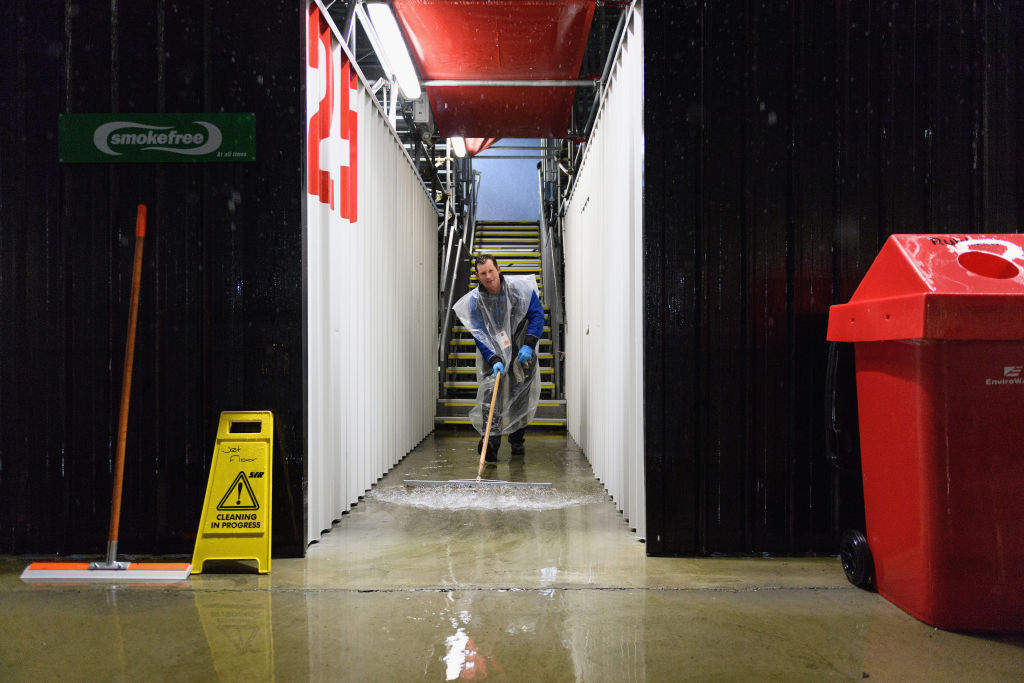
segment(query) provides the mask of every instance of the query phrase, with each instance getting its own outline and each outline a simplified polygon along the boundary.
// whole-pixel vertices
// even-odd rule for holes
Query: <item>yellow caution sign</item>
[[[192,561],[192,574],[201,573],[205,560],[257,560],[259,573],[269,573],[271,564],[271,514],[273,427],[273,417],[270,411],[226,412],[221,414],[205,498]]]

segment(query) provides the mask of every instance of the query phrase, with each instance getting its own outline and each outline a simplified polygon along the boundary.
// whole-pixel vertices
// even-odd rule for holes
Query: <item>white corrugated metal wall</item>
[[[643,77],[642,8],[638,2],[627,19],[624,34],[565,215],[566,331],[566,394],[569,432],[586,454],[595,472],[640,538],[645,537],[643,409],[642,175],[643,161]]]
[[[437,217],[409,157],[361,78],[350,78],[348,54],[318,4],[309,3],[307,45],[307,127],[308,133],[307,256],[308,469],[307,542],[317,540],[361,495],[432,430],[437,388],[436,334],[437,326]],[[330,175],[329,190],[313,178],[318,169]],[[324,121],[330,116],[329,135]]]

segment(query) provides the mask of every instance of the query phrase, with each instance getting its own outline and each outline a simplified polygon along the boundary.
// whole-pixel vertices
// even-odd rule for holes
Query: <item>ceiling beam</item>
[[[585,80],[424,80],[421,85],[428,87],[595,87],[599,85],[599,79],[587,79]]]

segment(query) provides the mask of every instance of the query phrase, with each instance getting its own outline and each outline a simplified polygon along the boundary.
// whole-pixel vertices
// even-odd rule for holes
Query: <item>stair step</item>
[[[540,418],[536,418],[528,424],[531,427],[541,427],[564,428],[567,426],[567,419]],[[435,416],[435,425],[471,425],[471,421],[465,417],[461,418],[453,417]]]
[[[541,267],[541,260],[539,255],[535,254],[507,253],[497,250],[488,250],[480,253],[486,253],[496,258],[500,267],[504,268],[506,264],[512,264],[521,265],[534,264]]]
[[[463,352],[461,353],[449,353],[447,356],[449,360],[475,360],[477,355],[475,352]],[[550,361],[554,358],[553,353],[542,353],[537,354],[538,359],[542,361]]]
[[[444,384],[444,388],[455,389],[467,389],[475,391],[479,388],[479,383],[476,381],[445,380]],[[541,390],[554,390],[554,383],[541,380]]]
[[[520,247],[499,247],[487,252],[493,255],[513,258],[518,257],[540,259],[540,255],[538,249],[524,249]],[[478,255],[474,251],[473,256]]]
[[[460,334],[469,334],[469,330],[463,326],[459,325],[456,325],[451,328],[453,333]],[[551,329],[549,325],[545,325],[543,328],[544,333],[550,333]]]
[[[475,347],[475,342],[470,336],[469,338],[455,339],[449,339],[449,346],[464,347]],[[553,341],[549,338],[541,338],[539,342],[539,346],[551,346]],[[463,331],[465,331],[463,327]]]
[[[529,274],[540,275],[540,264],[523,264],[510,262],[505,265],[499,264],[502,272],[506,273],[521,274]],[[478,280],[475,271],[470,277],[470,282],[477,282]]]
[[[465,399],[438,398],[437,403],[439,407],[469,408],[475,405],[475,400]],[[564,409],[566,405],[566,401],[561,399],[541,399],[538,404],[538,409],[546,408],[549,409]]]
[[[445,369],[446,375],[471,375],[475,377],[476,373],[476,366],[450,366]],[[546,375],[554,375],[554,367],[540,366],[540,373],[542,377]]]
[[[540,255],[538,251],[519,248],[514,250],[505,250],[497,249],[488,251],[489,254],[502,257],[503,260],[508,259],[522,261],[527,261],[540,262]]]
[[[501,269],[504,271],[510,268],[529,268],[532,272],[541,273],[542,265],[538,257],[528,258],[515,257],[517,258],[503,256],[499,253],[493,254],[496,258]],[[475,278],[475,272],[470,276]]]
[[[437,414],[449,417],[460,417],[466,414],[477,402],[472,398],[437,399]],[[565,418],[566,404],[564,400],[548,399],[540,399],[538,403],[537,412],[538,417],[553,418]]]

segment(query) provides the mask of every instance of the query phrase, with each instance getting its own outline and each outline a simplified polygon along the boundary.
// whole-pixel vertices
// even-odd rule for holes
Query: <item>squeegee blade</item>
[[[460,480],[405,480],[404,485],[411,488],[420,487],[488,488],[516,488],[549,489],[553,487],[549,481],[544,483],[477,479],[462,479]]]
[[[191,563],[127,563],[126,569],[89,569],[89,563],[73,563],[36,562],[28,565],[21,575],[21,580],[27,582],[68,583],[77,583],[91,581],[117,581],[125,583],[144,583],[149,582],[182,583],[188,581],[191,570]]]

